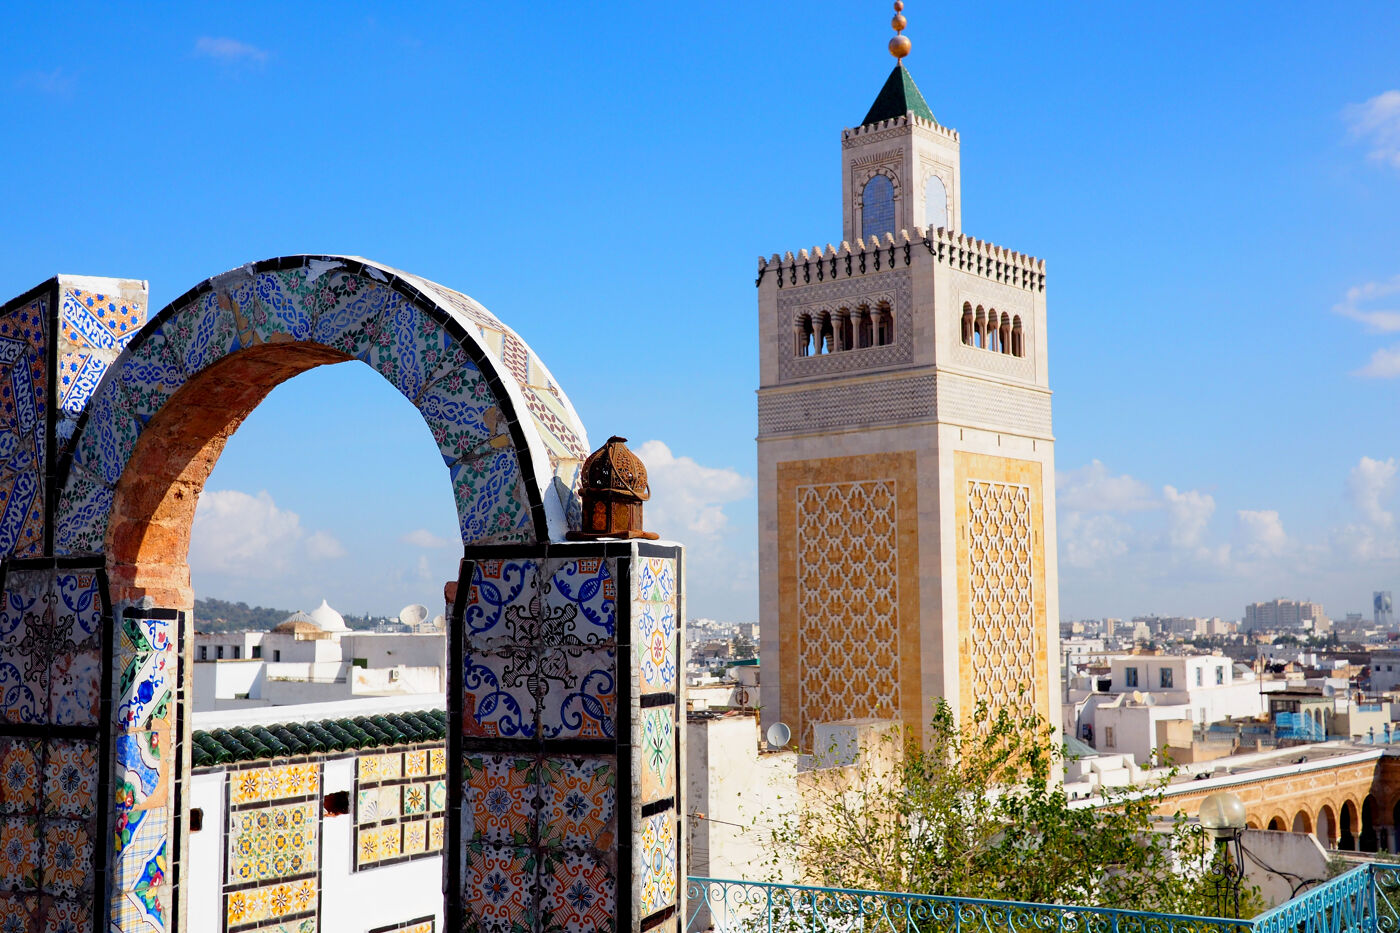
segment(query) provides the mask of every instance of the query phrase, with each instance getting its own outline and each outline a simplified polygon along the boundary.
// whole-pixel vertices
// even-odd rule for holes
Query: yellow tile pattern
[[[443,820],[429,815],[442,812],[445,802],[444,782],[446,769],[445,746],[401,752],[364,754],[358,757],[355,802],[355,864],[357,869],[371,868],[385,861],[441,850],[443,846]],[[427,781],[410,779],[425,776]]]
[[[317,879],[310,878],[232,892],[227,897],[227,926],[242,925],[262,921],[269,921],[315,909],[317,900]]]
[[[249,769],[234,773],[230,781],[230,801],[233,806],[300,796],[319,794],[320,765],[312,763],[303,763],[270,767]]]
[[[958,575],[960,702],[963,716],[971,716],[980,702],[985,702],[991,710],[1028,701],[1049,722],[1055,722],[1047,650],[1042,472],[1040,463],[957,451],[954,456]]]
[[[808,747],[813,723],[856,717],[901,718],[917,735],[922,733],[922,705],[920,693],[916,453],[903,453],[787,462],[778,465],[780,688],[785,699],[783,715],[792,719],[799,742]]]

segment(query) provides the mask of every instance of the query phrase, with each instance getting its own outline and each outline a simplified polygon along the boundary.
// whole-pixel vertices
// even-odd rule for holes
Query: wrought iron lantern
[[[625,437],[612,436],[585,460],[581,472],[582,528],[569,533],[570,539],[625,538],[656,539],[659,535],[643,530],[643,502],[650,498],[646,468],[640,459],[627,448]]]

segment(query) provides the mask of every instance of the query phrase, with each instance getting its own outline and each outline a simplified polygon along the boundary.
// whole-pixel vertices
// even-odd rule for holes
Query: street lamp
[[[1217,844],[1217,860],[1221,877],[1221,885],[1217,888],[1216,901],[1219,910],[1233,905],[1233,916],[1238,917],[1240,910],[1240,885],[1244,872],[1241,844],[1241,835],[1247,824],[1247,811],[1243,802],[1235,795],[1227,792],[1216,792],[1206,797],[1201,803],[1198,813],[1199,823]],[[1230,853],[1231,842],[1234,848],[1233,860]]]

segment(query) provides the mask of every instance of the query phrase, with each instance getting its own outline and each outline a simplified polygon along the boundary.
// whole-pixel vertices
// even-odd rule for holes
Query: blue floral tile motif
[[[141,730],[168,716],[176,673],[176,660],[172,632],[175,622],[163,619],[123,618],[120,625],[120,640],[117,663],[121,672],[115,711],[117,722],[125,730]]]
[[[543,845],[610,850],[617,839],[616,815],[617,811],[616,765],[611,757],[572,756],[568,757],[546,757],[541,762],[539,795],[542,805],[539,817],[539,840]]]
[[[462,896],[467,916],[467,928],[485,933],[517,933],[535,929],[537,908],[535,891],[538,857],[532,849],[471,842],[467,847],[464,871]]]
[[[202,294],[166,321],[162,328],[171,357],[183,369],[187,376],[195,374],[227,354],[239,348],[237,323],[231,302],[221,291],[214,289]]]
[[[125,400],[118,391],[99,391],[90,404],[87,423],[74,448],[74,463],[87,471],[108,485],[115,487],[136,444],[141,428],[134,413],[125,407]]]
[[[636,650],[641,670],[641,693],[674,692],[676,688],[677,670],[677,628],[674,608],[669,603],[641,602],[633,605],[636,613]]]
[[[255,327],[261,340],[265,342],[275,334],[284,334],[297,341],[309,339],[312,329],[312,317],[304,294],[299,295],[287,286],[306,288],[314,286],[314,282],[308,282],[308,269],[302,269],[260,273],[255,277],[254,290],[259,305],[263,313]]]
[[[611,855],[579,847],[546,851],[540,873],[540,933],[612,933],[615,929],[617,888]],[[658,928],[659,933],[665,933],[663,926]]]
[[[468,651],[464,659],[463,680],[463,735],[478,737],[533,738],[538,734],[538,712],[540,684],[536,673],[540,656],[531,648],[513,647],[494,651]]]
[[[669,558],[646,557],[634,562],[637,592],[636,598],[644,602],[656,602],[669,603],[675,600],[675,561]]]
[[[486,543],[509,543],[529,540],[532,536],[529,502],[516,453],[512,447],[491,450],[481,456],[457,462],[450,469],[462,535],[465,542]]]
[[[542,569],[545,610],[551,624],[545,635],[545,643],[551,645],[587,644],[592,645],[615,644],[617,588],[611,561],[602,557],[548,561]]]
[[[534,681],[548,690],[539,699],[539,722],[541,735],[547,739],[588,738],[613,738],[616,734],[617,686],[616,648],[568,648],[545,648],[534,655],[539,659]]]
[[[537,562],[526,559],[509,560],[483,560],[475,563],[464,616],[468,644],[481,648],[534,644],[537,639],[536,622],[539,612],[539,578]]]
[[[69,481],[60,496],[55,526],[54,545],[56,553],[62,555],[100,552],[114,496],[114,488],[76,465],[70,471]]]
[[[18,472],[0,471],[0,555],[12,555],[17,557],[36,556],[42,547],[44,485],[39,475],[32,471]]]
[[[122,405],[143,426],[185,382],[185,374],[173,346],[168,345],[163,329],[146,334],[139,345],[124,358],[114,381],[105,391],[115,391],[120,394]]]
[[[48,677],[53,648],[44,642],[41,630],[31,633],[31,627],[39,629],[48,588],[47,577],[42,572],[10,571],[0,607],[0,673],[0,697],[5,721],[13,723],[43,723],[48,721]]]
[[[509,444],[508,426],[486,381],[475,367],[468,363],[429,386],[418,399],[418,408],[432,433],[445,463],[449,465],[485,453],[487,445],[502,437]]]
[[[96,593],[96,574],[67,571],[37,570],[12,570],[7,576],[3,601],[0,605],[0,699],[4,718],[9,722],[91,725],[96,724],[101,676],[101,609]]]

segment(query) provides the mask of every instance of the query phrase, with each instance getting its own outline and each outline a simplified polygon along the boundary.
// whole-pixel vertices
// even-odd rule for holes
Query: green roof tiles
[[[902,116],[909,112],[932,122],[936,122],[932,112],[907,69],[900,65],[896,66],[887,79],[861,124],[863,126]]]
[[[243,726],[194,731],[191,744],[192,764],[197,768],[251,761],[441,741],[447,736],[447,714],[440,709],[341,719],[331,719],[314,722]]]

